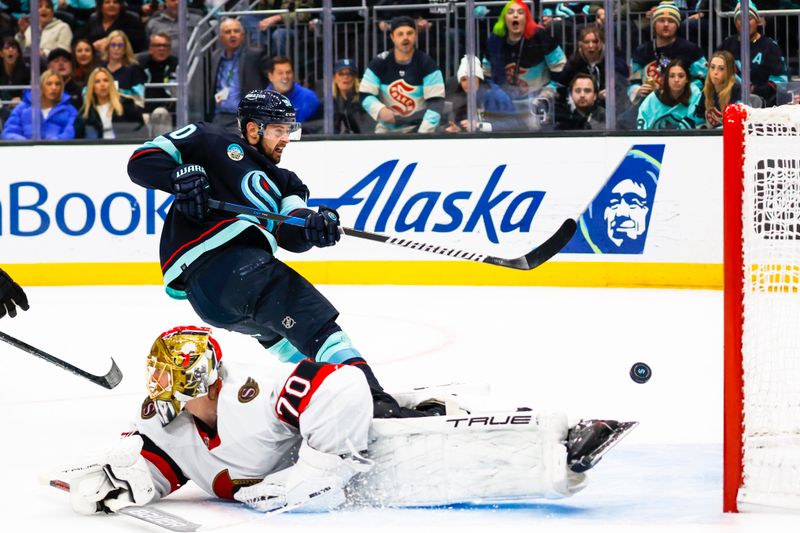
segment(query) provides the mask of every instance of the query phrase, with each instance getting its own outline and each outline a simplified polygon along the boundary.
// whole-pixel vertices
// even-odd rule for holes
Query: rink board
[[[449,259],[417,251],[345,237],[336,247],[298,255],[281,251],[280,257],[317,283],[595,286],[720,288],[722,279],[722,192],[721,137],[658,137],[592,137],[327,141],[304,141],[290,146],[281,165],[295,171],[311,189],[312,201],[337,207],[347,226],[502,257],[518,257],[546,239],[565,219],[583,216],[578,243],[535,271],[523,272]],[[3,265],[26,285],[160,284],[158,237],[171,199],[166,193],[144,190],[128,180],[125,167],[135,145],[67,145],[23,146],[0,146],[0,243]],[[646,166],[625,166],[625,161],[645,161]]]

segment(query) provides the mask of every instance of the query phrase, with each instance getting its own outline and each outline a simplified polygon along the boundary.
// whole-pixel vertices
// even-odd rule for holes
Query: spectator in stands
[[[30,69],[23,57],[21,46],[12,36],[5,36],[2,41],[2,48],[0,52],[2,56],[2,69],[0,69],[0,86],[11,85],[28,85],[30,82]],[[12,110],[22,99],[23,89],[7,90],[0,90],[0,100],[6,101],[10,101],[11,103],[0,106],[0,121],[4,122],[8,117]]]
[[[736,79],[736,66],[732,53],[725,51],[718,51],[713,54],[709,63],[708,75],[704,86],[703,95],[697,108],[697,115],[702,127],[710,129],[717,129],[722,127],[723,111],[729,104],[741,102],[741,85]]]
[[[107,35],[107,46],[102,53],[103,64],[113,75],[119,92],[126,96],[131,97],[139,107],[144,108],[144,85],[146,78],[142,69],[139,65],[130,42],[124,31],[116,30]]]
[[[363,108],[377,122],[376,133],[416,131],[420,133],[435,132],[441,121],[445,92],[443,76],[435,62],[426,54],[417,48],[417,32],[415,22],[411,17],[397,17],[391,21],[391,39],[395,48],[381,53],[371,61],[361,81],[360,89]]]
[[[638,129],[654,130],[671,129],[692,129],[697,127],[699,121],[696,117],[696,111],[703,93],[691,82],[689,70],[681,59],[673,59],[664,70],[660,88],[649,94],[639,108],[637,125]]]
[[[70,103],[68,95],[64,94],[62,78],[56,73],[46,69],[40,77],[40,104],[41,108],[40,119],[41,126],[40,131],[41,138],[47,140],[66,140],[75,138],[74,123],[77,113],[76,109]],[[4,126],[1,139],[8,140],[29,140],[33,138],[33,109],[31,97],[31,90],[25,90],[21,103],[15,107]]]
[[[50,52],[47,58],[47,68],[61,76],[64,87],[64,93],[69,96],[70,102],[76,110],[80,108],[82,104],[82,87],[73,80],[73,61],[72,54],[67,50],[60,48],[56,48]]]
[[[564,68],[558,77],[559,82],[565,86],[571,83],[576,74],[584,73],[593,77],[599,90],[596,96],[599,104],[604,105],[606,96],[605,85],[606,81],[605,56],[605,44],[602,30],[595,23],[583,27],[580,32],[576,50],[568,60]],[[624,104],[629,75],[624,53],[615,50],[615,57],[614,66],[617,109],[621,109]],[[569,96],[568,91],[565,96]]]
[[[159,11],[153,16],[148,21],[145,28],[148,37],[152,37],[154,34],[161,33],[167,34],[170,38],[171,43],[177,43],[179,39],[178,16],[178,0],[165,0],[164,9]],[[189,33],[199,22],[202,18],[195,13],[187,12],[187,25]],[[176,55],[179,51],[176,49],[171,52]]]
[[[527,5],[521,0],[510,0],[504,7],[487,42],[487,52],[492,74],[492,81],[502,87],[512,98],[520,111],[520,115],[525,121],[530,118],[530,100],[549,101],[551,105],[555,102],[557,83],[553,78],[562,71],[566,63],[566,58],[560,46],[543,27],[535,22]],[[531,128],[538,127],[532,122],[528,122]]]
[[[134,52],[143,51],[147,45],[144,27],[138,15],[127,11],[123,0],[97,0],[96,12],[90,17],[85,29],[85,33],[98,53],[102,53],[108,44],[108,37],[114,31],[119,30],[125,33],[131,43]]]
[[[92,14],[96,11],[96,0],[58,0],[58,10],[67,12],[73,15],[77,27],[84,27],[87,23]]]
[[[361,103],[360,94],[360,84],[354,59],[341,59],[334,64],[333,95],[334,110],[333,125],[333,131],[338,134],[365,133],[370,133],[374,131],[375,123],[366,113]]]
[[[38,0],[38,7],[40,34],[40,40],[39,44],[40,54],[45,59],[50,51],[56,48],[70,49],[73,34],[69,25],[54,17],[54,9],[52,0]],[[29,49],[31,44],[31,33],[29,16],[25,15],[19,19],[19,32],[16,36],[17,40],[25,50]]]
[[[98,67],[90,74],[86,88],[83,106],[79,112],[75,125],[76,138],[103,139],[111,139],[134,135],[144,137],[145,135],[142,129],[144,125],[141,109],[134,103],[133,99],[125,96],[118,91],[114,82],[113,74],[103,67]]]
[[[766,106],[774,106],[776,98],[776,83],[788,81],[787,69],[783,53],[777,43],[772,39],[761,34],[759,28],[761,18],[755,4],[751,1],[749,5],[750,51],[751,62],[750,69],[750,89],[752,93],[759,96],[763,99]],[[739,35],[741,31],[741,7],[738,3],[733,13],[738,35],[733,35],[724,40],[719,49],[732,53],[738,65],[741,56]]]
[[[297,24],[305,24],[312,20],[315,15],[309,12],[299,13],[295,10],[300,9],[318,7],[318,2],[311,0],[262,0],[259,4],[259,9],[268,10],[286,9],[290,12],[270,15],[260,20],[258,27],[259,31],[269,33],[270,51],[270,56],[288,56],[290,51],[288,44],[298,39]]]
[[[477,122],[473,131],[500,131],[518,129],[524,129],[525,126],[513,121],[509,123],[509,114],[513,116],[514,105],[509,96],[501,89],[490,82],[485,81],[485,74],[480,60],[474,56],[473,72],[477,81],[476,88],[476,100]],[[444,127],[445,131],[453,133],[469,131],[468,114],[468,94],[469,86],[468,57],[464,56],[460,62],[456,78],[449,81],[446,87],[447,100],[452,104],[452,116],[448,118],[448,124]]]
[[[698,46],[677,35],[678,28],[681,22],[681,13],[673,2],[663,1],[652,11],[651,22],[655,39],[642,44],[633,53],[631,59],[631,80],[628,92],[631,102],[638,104],[653,91],[660,87],[665,67],[673,60],[680,59],[688,68],[690,79],[699,91],[702,87],[707,73],[707,64],[703,53]]]
[[[320,101],[316,94],[311,90],[302,86],[294,81],[294,72],[291,59],[284,56],[275,56],[268,62],[267,75],[269,82],[267,89],[276,91],[287,97],[292,103],[296,112],[296,121],[302,123],[307,122],[315,116],[320,106]]]
[[[99,62],[97,54],[90,41],[86,38],[79,38],[73,42],[72,52],[74,65],[73,74],[73,79],[81,88],[85,87],[90,73],[98,66]]]
[[[166,33],[155,33],[150,36],[150,44],[147,52],[140,55],[141,59],[140,65],[145,75],[145,83],[168,83],[177,81],[178,59],[170,53],[171,49],[171,37]],[[157,107],[163,107],[169,112],[175,112],[175,103],[149,102],[153,98],[168,98],[173,97],[174,93],[164,88],[146,88],[145,93],[145,112],[152,113]]]
[[[599,93],[597,84],[593,76],[579,71],[569,83],[569,95],[566,103],[556,107],[556,130],[605,130],[605,113],[604,108],[598,105]]]
[[[234,132],[239,132],[237,116],[238,106],[241,97],[252,90],[263,88],[267,84],[260,70],[260,60],[261,52],[255,49],[249,50],[244,47],[244,31],[241,23],[235,19],[224,19],[219,26],[219,40],[221,48],[216,51],[213,57],[210,71],[214,81],[213,97],[214,101],[209,107],[211,111],[209,118],[215,123]]]
[[[13,37],[17,31],[18,25],[15,19],[8,13],[4,12],[4,10],[0,8],[0,40],[4,39],[4,38],[9,36]]]

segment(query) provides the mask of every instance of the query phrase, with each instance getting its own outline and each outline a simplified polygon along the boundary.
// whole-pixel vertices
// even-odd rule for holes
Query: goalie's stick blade
[[[115,513],[129,516],[161,527],[170,531],[179,532],[194,532],[199,530],[202,526],[184,519],[178,516],[154,507],[148,506],[143,506],[132,505],[116,509]],[[47,479],[46,484],[50,486],[66,492],[70,492],[70,483],[66,481],[57,479]],[[41,476],[40,481],[45,483],[45,478]]]
[[[558,230],[550,237],[546,241],[523,256],[513,259],[506,259],[489,256],[482,261],[495,265],[524,270],[531,270],[543,264],[559,252],[570,240],[575,233],[578,225],[574,219],[566,219]]]
[[[539,266],[559,252],[569,241],[575,233],[577,226],[576,220],[566,219],[556,232],[542,244],[521,257],[510,259],[488,256],[482,253],[460,250],[399,237],[389,236],[351,228],[340,226],[341,233],[348,236],[389,244],[436,254],[458,259],[523,270],[530,270]],[[261,219],[274,221],[304,228],[305,218],[282,215],[234,203],[210,199],[208,203],[210,208],[227,212],[254,216]]]
[[[92,374],[28,344],[5,333],[0,332],[0,340],[1,340],[25,352],[43,359],[72,373],[108,389],[113,389],[121,382],[123,375],[113,358],[111,358],[111,369],[105,374],[101,376]]]

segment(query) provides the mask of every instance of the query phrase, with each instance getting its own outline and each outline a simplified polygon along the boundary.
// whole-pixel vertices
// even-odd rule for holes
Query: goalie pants
[[[330,334],[341,330],[335,323],[339,312],[312,284],[295,271],[274,257],[267,249],[249,245],[236,245],[205,254],[199,261],[192,264],[185,276],[187,298],[201,319],[211,325],[255,337],[263,345],[268,348],[285,338],[304,355],[313,358]]]

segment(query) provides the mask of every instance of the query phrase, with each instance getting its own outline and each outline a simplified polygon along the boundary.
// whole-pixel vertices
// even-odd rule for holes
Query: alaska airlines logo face
[[[655,198],[665,145],[636,145],[631,148],[619,166],[578,222],[578,230],[575,235],[562,251],[566,253],[625,254],[639,254],[643,253]]]
[[[416,106],[414,99],[409,94],[413,92],[414,88],[402,79],[399,79],[389,85],[388,90],[389,96],[397,103],[390,106],[391,109],[403,116],[408,116],[414,113]]]

